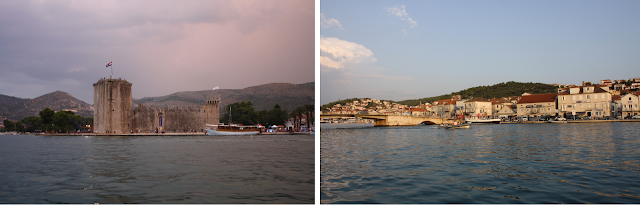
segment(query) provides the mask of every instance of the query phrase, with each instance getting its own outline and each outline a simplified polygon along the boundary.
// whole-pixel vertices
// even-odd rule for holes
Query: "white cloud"
[[[402,31],[404,34],[408,34],[404,28]]]
[[[333,18],[328,18],[330,19],[325,18],[324,14],[322,12],[321,14],[321,26],[323,29],[327,29],[333,27],[337,27],[337,29],[342,30],[346,30],[344,29],[343,29],[339,21]]]
[[[320,47],[321,50],[320,63],[325,66],[338,69],[342,69],[345,68],[345,64],[374,63],[377,61],[373,56],[373,52],[365,47],[359,44],[331,37],[325,37],[321,36]]]
[[[394,15],[401,18],[399,19],[409,22],[410,26],[411,27],[415,27],[413,26],[417,25],[417,22],[408,17],[408,13],[406,12],[405,5],[400,5],[402,6],[395,5],[397,6],[389,7],[385,7],[384,9],[391,13],[393,15]]]

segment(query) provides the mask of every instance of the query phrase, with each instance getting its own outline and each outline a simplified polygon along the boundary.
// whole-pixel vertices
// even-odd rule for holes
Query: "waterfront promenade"
[[[568,120],[567,123],[598,123],[617,122],[640,122],[640,120],[636,119],[630,119],[626,120]],[[522,122],[502,122],[500,123],[507,124],[512,124],[521,123],[525,124],[530,123],[549,123],[546,121],[526,121]]]

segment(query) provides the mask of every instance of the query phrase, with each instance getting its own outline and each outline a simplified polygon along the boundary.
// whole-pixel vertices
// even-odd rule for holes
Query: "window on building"
[[[583,106],[584,105],[580,104],[580,108],[583,108]]]
[[[589,94],[588,96],[587,94],[587,99],[591,99]]]

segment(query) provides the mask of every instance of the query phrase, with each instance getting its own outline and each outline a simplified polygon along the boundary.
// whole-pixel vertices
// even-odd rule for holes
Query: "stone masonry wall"
[[[134,132],[143,132],[154,131],[157,129],[169,132],[194,131],[199,132],[205,129],[207,124],[219,124],[218,109],[220,101],[220,96],[216,96],[218,98],[208,97],[207,102],[200,106],[176,107],[167,107],[159,108],[155,106],[146,106],[140,103],[138,105],[133,111],[132,123]],[[160,119],[162,119],[162,123],[160,123]]]
[[[120,134],[128,132],[131,127],[131,118],[132,102],[131,83],[121,79],[108,79],[104,78],[93,84],[94,88],[94,106],[95,110],[94,115],[94,132],[102,134],[107,133]]]

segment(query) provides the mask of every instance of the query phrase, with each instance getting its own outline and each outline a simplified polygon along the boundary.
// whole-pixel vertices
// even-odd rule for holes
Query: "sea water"
[[[640,203],[640,123],[628,122],[609,123],[525,124],[473,124],[470,129],[438,129],[434,126],[388,127],[375,127],[371,124],[321,124],[321,203]]]
[[[28,135],[0,136],[0,203],[155,203],[314,203],[314,137],[309,135],[233,136],[62,136],[51,137]]]

